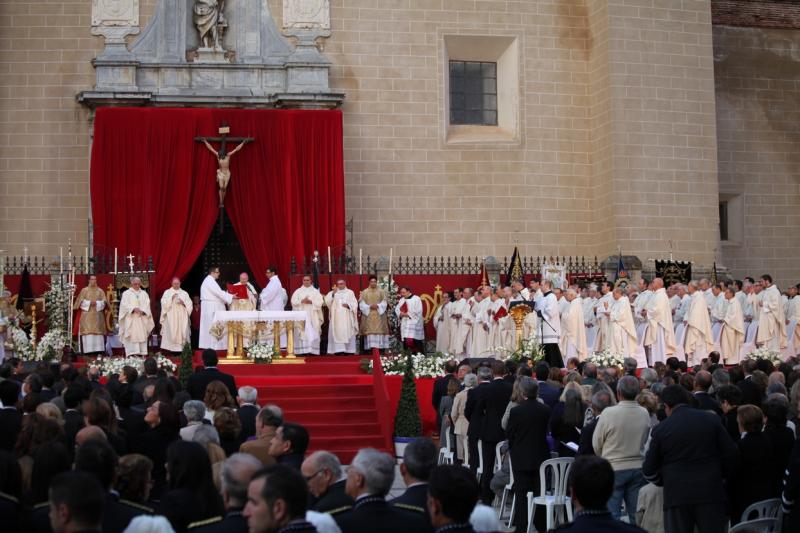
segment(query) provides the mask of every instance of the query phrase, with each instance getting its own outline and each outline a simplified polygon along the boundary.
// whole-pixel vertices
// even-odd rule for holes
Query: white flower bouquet
[[[766,360],[771,362],[775,365],[778,365],[783,362],[780,353],[776,352],[765,347],[761,347],[751,352],[746,355],[746,359],[760,360],[758,359]]]
[[[8,329],[13,350],[16,356],[25,361],[34,361],[36,355],[32,344],[24,330],[12,324],[8,324]]]
[[[246,350],[246,354],[247,358],[251,359],[258,363],[269,364],[272,362],[275,354],[275,350],[272,344],[256,343],[249,346]]]
[[[101,356],[96,358],[92,364],[97,366],[102,375],[110,376],[115,374],[120,375],[125,366],[130,366],[137,370],[140,374],[144,372],[144,357],[136,356],[115,357]],[[159,369],[163,370],[169,374],[173,374],[177,369],[177,365],[170,359],[159,354],[153,355]]]
[[[65,336],[64,332],[59,329],[51,329],[46,332],[39,341],[36,347],[35,361],[51,361],[60,358],[66,345]]]
[[[520,348],[516,350],[510,350],[504,347],[500,347],[488,348],[482,355],[497,353],[504,354],[502,360],[511,360],[519,362],[524,358],[530,359],[534,364],[544,359],[544,351],[536,336],[534,335],[526,339],[523,339]]]
[[[453,358],[453,357],[447,354],[438,353],[431,355],[417,353],[411,355],[411,362],[414,375],[418,378],[431,378],[443,375],[445,362]],[[395,355],[387,355],[381,356],[381,364],[385,375],[404,375],[406,367],[406,359],[408,356],[404,354],[399,354]],[[367,372],[372,373],[372,361],[370,359]]]
[[[587,358],[587,362],[593,363],[600,367],[623,367],[625,355],[606,349]]]

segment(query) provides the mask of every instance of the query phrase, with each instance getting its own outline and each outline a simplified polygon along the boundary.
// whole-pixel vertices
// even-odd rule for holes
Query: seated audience
[[[300,470],[309,442],[309,436],[307,430],[302,426],[298,424],[289,422],[284,422],[277,430],[270,443],[269,454],[278,464],[284,464],[293,468]]]
[[[301,473],[306,481],[313,500],[310,510],[325,513],[335,516],[352,508],[353,500],[345,491],[346,479],[344,475],[342,466],[337,456],[327,451],[316,451],[307,457],[301,467]]]

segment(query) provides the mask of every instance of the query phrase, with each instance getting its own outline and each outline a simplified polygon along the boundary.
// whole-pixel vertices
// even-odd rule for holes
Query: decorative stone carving
[[[329,61],[320,54],[316,43],[319,38],[330,36],[330,9],[329,0],[283,0],[283,35],[294,37],[298,40],[294,51],[287,60],[288,70],[288,85],[293,92],[306,92],[318,90],[316,83],[321,80],[319,73],[307,67],[314,64],[325,65],[326,74]],[[327,84],[327,73],[324,81]]]
[[[224,15],[225,0],[194,0],[192,19],[199,36],[200,44],[196,52],[191,55],[192,60],[204,62],[222,62],[231,57],[225,55],[225,50],[222,45],[224,33],[228,25]]]
[[[105,48],[99,58],[130,58],[130,54],[125,45],[125,38],[129,35],[135,35],[139,33],[139,0],[92,0],[92,34],[103,36],[105,40]]]
[[[330,30],[330,9],[329,0],[283,0],[283,26],[284,30],[297,29],[316,29]]]

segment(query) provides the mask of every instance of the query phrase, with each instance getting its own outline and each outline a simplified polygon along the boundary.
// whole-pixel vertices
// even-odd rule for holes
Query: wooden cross
[[[225,155],[227,152],[227,142],[242,143],[251,142],[255,140],[253,137],[229,137],[230,129],[229,125],[223,121],[218,129],[219,137],[203,137],[201,136],[195,137],[195,141],[200,142],[206,141],[211,142],[220,142],[220,148],[217,155]]]

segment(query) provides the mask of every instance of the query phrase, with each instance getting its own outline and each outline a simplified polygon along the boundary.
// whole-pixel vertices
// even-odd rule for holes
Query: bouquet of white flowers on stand
[[[24,361],[31,361],[35,360],[36,354],[32,343],[28,336],[24,330],[12,324],[8,324],[8,332],[13,350],[15,355]]]
[[[39,341],[36,347],[35,359],[38,361],[50,361],[61,358],[66,342],[66,335],[59,329],[51,329],[46,332]]]
[[[263,343],[254,343],[246,349],[246,357],[253,360],[257,363],[266,364],[271,364],[276,352],[274,345]]]
[[[783,362],[780,353],[776,352],[765,347],[761,347],[751,352],[746,355],[746,359],[759,360],[766,360],[771,362],[775,365],[778,365]]]
[[[442,376],[444,372],[444,364],[449,360],[454,358],[448,354],[437,353],[430,355],[420,353],[412,354],[411,357],[412,370],[416,378],[430,378]],[[403,375],[405,371],[407,354],[402,353],[395,355],[381,355],[381,362],[384,375]],[[370,359],[364,368],[368,373],[372,373],[373,369],[372,359]]]
[[[624,361],[625,355],[606,349],[587,358],[587,362],[590,362],[600,367],[624,367]]]
[[[126,356],[122,357],[114,356],[98,356],[91,364],[98,367],[101,375],[111,376],[115,374],[119,376],[126,365],[135,368],[141,375],[144,371],[144,363],[145,357],[137,356]],[[153,356],[159,369],[163,370],[169,374],[173,374],[177,369],[177,365],[170,359],[159,354]]]

